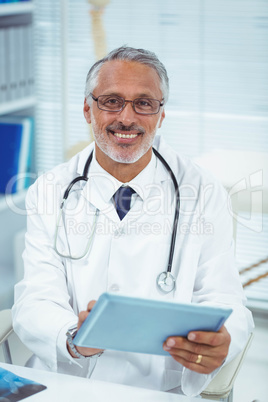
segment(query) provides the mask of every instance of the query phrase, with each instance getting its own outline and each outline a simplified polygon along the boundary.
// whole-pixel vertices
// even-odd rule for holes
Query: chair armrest
[[[239,371],[248,349],[249,348],[253,338],[253,333],[251,333],[247,342],[243,350],[230,362],[223,367],[210,383],[206,389],[200,395],[205,398],[211,397],[216,398],[226,398],[232,390],[234,382],[236,378]]]
[[[7,340],[10,335],[11,335],[13,331],[12,320],[12,316],[11,309],[6,309],[8,310],[4,310],[0,311],[0,345]]]

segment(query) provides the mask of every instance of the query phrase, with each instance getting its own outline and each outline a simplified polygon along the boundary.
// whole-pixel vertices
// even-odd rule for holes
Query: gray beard
[[[92,117],[91,122],[96,144],[104,154],[105,154],[111,159],[118,163],[131,164],[136,162],[152,147],[153,143],[157,130],[157,125],[154,131],[150,134],[139,134],[144,136],[143,142],[140,148],[133,153],[130,150],[130,154],[126,154],[123,152],[124,148],[129,148],[129,146],[131,150],[131,145],[125,144],[118,145],[117,147],[110,147],[107,141],[107,133],[98,132],[94,118]],[[111,132],[110,135],[114,135]]]

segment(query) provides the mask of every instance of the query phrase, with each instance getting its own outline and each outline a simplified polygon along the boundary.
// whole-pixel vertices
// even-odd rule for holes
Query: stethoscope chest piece
[[[171,273],[169,272],[163,272],[158,275],[156,282],[159,289],[160,290],[165,293],[168,293],[174,290],[175,286],[175,279]]]

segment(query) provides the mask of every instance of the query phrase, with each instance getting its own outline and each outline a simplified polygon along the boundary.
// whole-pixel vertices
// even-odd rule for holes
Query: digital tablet
[[[207,306],[203,306],[199,304],[188,304],[128,297],[109,293],[104,293],[100,297],[74,338],[74,344],[78,346],[141,353],[161,355],[169,355],[169,353],[163,350],[163,342],[170,336],[186,336],[189,332],[194,330],[207,331],[218,331],[231,313],[233,309]]]

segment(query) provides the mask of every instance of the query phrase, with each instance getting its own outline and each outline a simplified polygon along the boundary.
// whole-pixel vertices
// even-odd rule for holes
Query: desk
[[[47,386],[47,389],[25,399],[30,402],[70,402],[77,401],[81,402],[85,401],[100,402],[159,402],[197,402],[199,399],[168,393],[129,386],[105,382],[50,372],[1,363],[0,367],[10,371],[19,376],[27,378]],[[200,399],[200,401],[208,401],[205,399]]]

